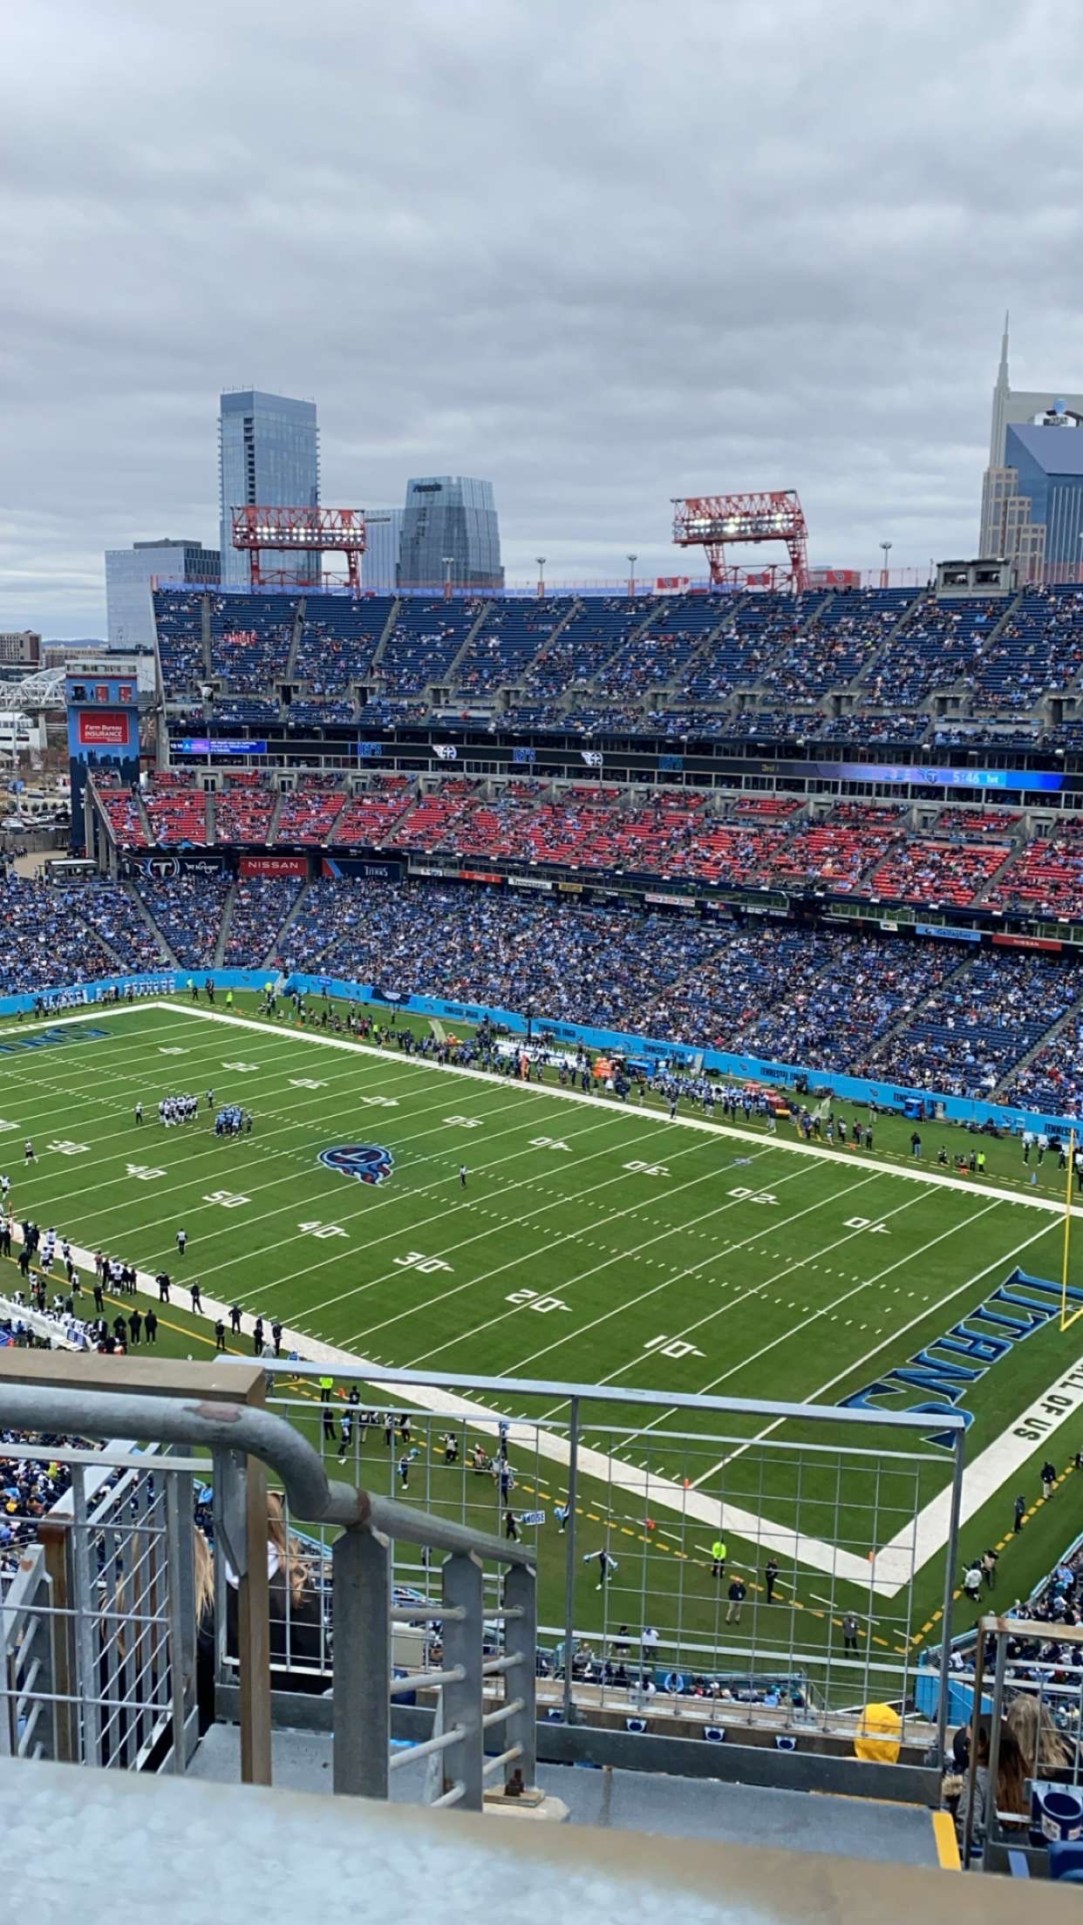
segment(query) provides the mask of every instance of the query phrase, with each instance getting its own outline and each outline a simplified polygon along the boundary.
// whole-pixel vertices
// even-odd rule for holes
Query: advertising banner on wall
[[[67,710],[73,853],[86,848],[85,794],[88,776],[99,770],[114,776],[125,786],[135,786],[139,776],[139,718],[137,681],[129,674],[110,674],[105,666],[93,673],[84,672],[66,677],[65,695]]]
[[[239,861],[239,873],[241,877],[294,877],[305,880],[308,875],[308,860],[306,856],[242,855]]]

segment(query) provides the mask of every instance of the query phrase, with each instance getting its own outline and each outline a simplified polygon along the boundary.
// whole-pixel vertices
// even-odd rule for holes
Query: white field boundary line
[[[616,1459],[584,1447],[579,1451],[579,1463],[584,1473],[638,1498],[650,1500],[715,1529],[728,1528],[758,1544],[762,1549],[873,1589],[890,1599],[910,1580],[910,1572],[899,1582],[886,1554],[894,1548],[896,1566],[899,1549],[911,1545],[915,1526],[911,1525],[877,1559],[871,1562],[818,1539],[810,1538],[731,1505],[725,1507],[694,1489],[685,1490],[668,1480],[656,1478]],[[441,1390],[394,1384],[385,1387],[397,1400],[413,1404],[436,1415],[459,1418],[495,1435],[499,1421],[498,1415],[469,1400]],[[972,1184],[931,1172],[911,1171],[871,1159],[859,1161],[858,1167],[973,1194],[988,1195],[998,1202],[1018,1203],[1060,1217],[1064,1205],[1042,1198],[1016,1198],[992,1185]],[[372,1361],[285,1328],[283,1337],[292,1349],[307,1352],[313,1359],[360,1370],[383,1368]],[[766,1145],[762,1136],[746,1131],[725,1129],[723,1133],[734,1139],[753,1143],[760,1149],[776,1147],[824,1161],[855,1162],[814,1146],[771,1139]],[[289,1032],[282,1039],[358,1051],[402,1062],[402,1055],[335,1037]],[[541,1429],[535,1434],[538,1453],[567,1469],[570,1453],[564,1440]],[[180,1006],[187,1015],[267,1034],[267,1027],[250,1019]],[[489,1073],[450,1065],[429,1064],[431,1068],[493,1084]],[[149,1000],[109,1011],[112,1015],[150,1008],[174,1012],[178,1006]],[[545,1095],[595,1105],[597,1097],[572,1091],[546,1090]],[[677,1119],[680,1127],[718,1134],[720,1126],[689,1118]],[[1046,1232],[1044,1228],[989,1268],[1011,1261]],[[138,1287],[154,1298],[158,1289],[147,1273],[138,1272]],[[228,1306],[206,1298],[208,1316],[228,1318]],[[73,1256],[80,1268],[93,1268],[93,1254],[73,1248]],[[945,1496],[950,1507],[950,1493],[943,1493],[921,1512],[918,1522],[939,1506],[943,1511]],[[86,1012],[45,1025],[50,1028],[65,1021],[87,1022]],[[971,1469],[978,1469],[996,1448],[994,1444]],[[981,1495],[967,1511],[968,1516],[986,1500]],[[931,1541],[925,1562],[940,1546]],[[1035,1444],[1029,1441],[1023,1461],[1032,1454]],[[947,1542],[946,1514],[940,1542]],[[986,1271],[959,1288],[970,1288]],[[928,1526],[924,1535],[930,1539],[935,1526]],[[886,1560],[883,1573],[876,1569],[881,1559]],[[609,1114],[622,1114],[620,1109],[606,1107]],[[1073,1215],[1083,1215],[1079,1206],[1073,1206]],[[1048,1395],[1053,1396],[1060,1387],[1055,1385]]]
[[[974,1216],[948,1228],[876,1275],[862,1280],[851,1289],[782,1331],[767,1344],[701,1388],[697,1394],[707,1396],[731,1376],[755,1362],[769,1351],[800,1336],[801,1332],[832,1312],[838,1305],[872,1287],[893,1270],[918,1261],[930,1249],[954,1235],[964,1232],[978,1219]],[[681,1337],[715,1320],[805,1267],[815,1265],[820,1258],[864,1232],[853,1232],[820,1250],[809,1253],[758,1285],[754,1286],[677,1334]],[[697,1489],[778,1426],[772,1425],[744,1443],[737,1445],[721,1460],[692,1481],[692,1488]],[[625,1447],[630,1449],[635,1440],[650,1436],[659,1423],[676,1414],[676,1408],[660,1412],[650,1423],[628,1433]],[[598,1382],[607,1387],[634,1366],[629,1363],[617,1367]],[[526,1371],[544,1352],[537,1352],[533,1357],[521,1360],[509,1368],[516,1374]],[[910,1199],[884,1215],[883,1222],[898,1214],[920,1199]],[[557,1404],[545,1413],[554,1416],[563,1406]],[[819,1393],[813,1393],[802,1401],[817,1402]],[[928,1303],[921,1316],[928,1316],[935,1306]],[[984,1215],[997,1206],[990,1204],[978,1216]],[[883,1344],[895,1340],[888,1335]],[[1037,1235],[1047,1234],[1044,1228]]]
[[[211,1173],[214,1177],[221,1175],[222,1144],[217,1140],[186,1125],[181,1127],[176,1141],[195,1153],[188,1154],[184,1163],[176,1166],[172,1173],[179,1176],[181,1180],[148,1193],[148,1205],[187,1189],[189,1184],[207,1179],[196,1174],[195,1164],[204,1157],[214,1157],[220,1160]],[[124,1132],[112,1132],[102,1138],[92,1138],[90,1149],[97,1143],[112,1142],[116,1136],[132,1145],[133,1155],[138,1148],[145,1154],[154,1154],[148,1147],[147,1129],[151,1129],[151,1144],[165,1144],[172,1140],[157,1132],[157,1126],[144,1125],[142,1132],[132,1123]],[[263,1117],[279,1118],[281,1127],[261,1128],[258,1135],[260,1147],[294,1130],[311,1128],[305,1116],[283,1117],[281,1112],[263,1111]],[[340,1079],[332,1076],[330,1085],[323,1090],[297,1097],[296,1110],[327,1102],[329,1095],[333,1098],[335,1085]],[[493,1118],[518,1110],[521,1106],[515,1101],[491,1102],[478,1119],[483,1125]],[[285,1172],[281,1172],[274,1178],[256,1185],[249,1184],[250,1193],[253,1197],[264,1191],[281,1192]],[[515,1134],[517,1129],[535,1126],[525,1120],[488,1135],[489,1144]],[[252,1227],[298,1206],[295,1200],[250,1220]],[[437,1162],[444,1151],[427,1156],[410,1156],[409,1167],[415,1169]],[[443,1098],[410,1113],[409,1120],[414,1122],[420,1117],[439,1110],[447,1097]],[[112,1211],[130,1208],[130,1197],[94,1212],[95,1223]],[[270,1151],[264,1160],[270,1162],[301,1155],[293,1147]],[[97,1194],[100,1186],[92,1184],[82,1189],[67,1191],[66,1202],[79,1197]],[[164,1225],[168,1219],[156,1217],[138,1226],[139,1234],[149,1233]],[[422,1194],[444,1187],[451,1181],[450,1177],[418,1186],[414,1194]],[[502,1156],[475,1166],[478,1171],[499,1169],[510,1157]],[[400,1143],[409,1143],[416,1135],[428,1139],[432,1132],[430,1127],[400,1138]],[[592,1133],[603,1126],[599,1121],[577,1132],[576,1140]],[[422,1230],[432,1221],[446,1221],[446,1210],[437,1218],[427,1218],[415,1227]],[[344,1213],[345,1221],[366,1213],[362,1210]],[[416,1085],[405,1093],[407,1101],[421,1087]],[[508,1187],[515,1188],[535,1179],[530,1177]],[[514,1155],[526,1154],[530,1145],[525,1145],[522,1151],[516,1151]],[[269,1247],[275,1249],[285,1246],[280,1242]],[[368,1213],[382,1205],[369,1205]],[[204,1119],[207,1113],[204,1109],[199,1116]],[[237,1180],[249,1181],[243,1174]],[[407,1159],[403,1158],[403,1168],[407,1167]],[[84,1219],[75,1218],[75,1226]],[[363,1105],[363,1095],[356,1100]],[[501,1092],[493,1091],[494,1096]]]
[[[492,1146],[497,1140],[515,1135],[518,1129],[536,1126],[539,1116],[545,1117],[545,1110],[537,1111],[533,1119],[528,1120],[526,1114],[530,1098],[541,1097],[543,1105],[547,1096],[554,1093],[547,1090],[530,1089],[522,1085],[511,1084],[512,1095],[509,1100],[504,1091],[504,1085],[500,1080],[487,1077],[483,1079],[487,1086],[485,1094],[492,1098],[504,1097],[504,1100],[490,1101],[478,1120],[485,1126],[495,1117],[517,1111],[522,1113],[523,1120],[493,1135],[489,1130],[483,1140],[487,1148]],[[387,1059],[402,1072],[413,1072],[414,1078],[422,1078],[425,1086],[429,1082],[426,1072],[442,1067],[411,1057],[405,1057],[399,1052],[369,1052],[381,1061]],[[351,1223],[358,1218],[370,1220],[375,1209],[393,1206],[396,1201],[395,1195],[390,1195],[376,1203],[369,1202],[351,1211],[335,1211],[344,1223]],[[182,1181],[171,1185],[165,1190],[156,1188],[148,1202],[166,1197],[187,1189],[188,1183],[194,1180],[193,1171],[194,1158],[189,1155],[180,1170]],[[524,1145],[522,1149],[489,1159],[473,1166],[478,1175],[486,1172],[495,1173],[520,1156],[528,1153],[531,1145]],[[573,1132],[573,1141],[578,1143],[588,1136],[609,1128],[610,1112],[596,1104],[596,1120]],[[561,1206],[569,1200],[566,1192],[549,1192],[551,1201],[512,1221],[513,1225],[527,1220],[532,1216],[544,1214],[546,1209]],[[249,1227],[254,1228],[275,1216],[287,1214],[297,1207],[294,1200],[274,1210],[265,1212],[255,1218],[247,1219]],[[439,1223],[442,1229],[448,1221],[448,1211],[444,1209],[413,1224],[411,1233],[424,1230],[434,1223]],[[502,1196],[519,1189],[541,1187],[536,1171],[528,1176],[508,1183]],[[381,1275],[368,1284],[357,1286],[355,1291],[343,1292],[343,1296],[357,1295],[382,1282],[395,1281],[399,1273],[394,1269]],[[290,1118],[281,1130],[260,1130],[260,1144],[267,1143],[290,1127],[304,1122],[304,1118]],[[441,1178],[419,1187],[415,1194],[440,1193],[450,1179]],[[168,1219],[156,1217],[137,1226],[140,1235],[150,1233],[164,1226]],[[291,1044],[299,1040],[293,1034],[267,1030],[257,1025],[262,1035]],[[201,1267],[201,1276],[213,1276],[229,1268],[237,1259],[230,1259],[223,1263]],[[296,1240],[292,1235],[275,1242],[256,1254],[269,1255],[292,1244]],[[280,1176],[272,1181],[250,1188],[253,1196],[262,1190],[281,1191],[282,1184]],[[447,1097],[442,1097],[413,1114],[409,1120],[416,1120],[417,1115],[438,1112]],[[646,1140],[652,1140],[658,1119],[640,1116],[640,1121],[645,1124],[643,1135]],[[411,1167],[439,1162],[445,1151],[440,1150],[429,1156],[414,1158]],[[401,1227],[396,1225],[380,1238],[369,1238],[366,1249],[399,1235]],[[288,1283],[290,1278],[274,1279],[263,1287],[262,1300],[265,1306],[269,1291]],[[124,1140],[146,1147],[145,1139],[140,1135],[132,1135],[133,1124],[127,1131],[118,1133]],[[310,1270],[342,1262],[342,1254],[336,1251],[319,1265],[311,1265]],[[599,1150],[579,1159],[581,1164],[609,1153],[609,1146],[605,1145]],[[488,1236],[495,1234],[495,1230],[487,1229],[463,1241],[467,1243],[482,1241]],[[96,1193],[96,1185],[84,1189],[68,1192],[67,1199]],[[220,1156],[220,1147],[209,1140],[205,1154]],[[251,1301],[256,1293],[250,1289],[239,1293],[239,1302]],[[326,1092],[304,1099],[306,1103],[326,1101]],[[592,1195],[601,1185],[590,1185],[586,1191],[577,1192],[576,1196]],[[271,1153],[271,1159],[293,1155],[292,1151],[285,1150]],[[768,1142],[760,1142],[759,1156],[767,1155],[770,1146]],[[633,1207],[642,1210],[653,1200],[647,1196]],[[677,1151],[676,1155],[691,1154],[697,1145],[691,1144],[683,1151]],[[112,1206],[114,1210],[130,1208],[129,1201]],[[109,1211],[99,1211],[93,1216],[97,1223]],[[317,1308],[322,1309],[340,1300],[334,1297]],[[417,1092],[419,1086],[415,1082],[406,1095]],[[83,1219],[77,1217],[71,1227],[76,1230]],[[415,1314],[422,1300],[416,1300],[413,1309],[409,1314]],[[254,1083],[245,1086],[245,1090],[257,1088]],[[621,1176],[612,1178],[614,1182],[624,1180]],[[427,1136],[432,1133],[426,1130],[418,1133]],[[453,1207],[453,1214],[459,1213],[457,1205]],[[633,1141],[633,1147],[640,1139],[638,1135]],[[219,1039],[214,1046],[222,1047]],[[280,1068],[272,1074],[282,1073]],[[412,1140],[407,1137],[400,1140],[405,1141]],[[113,1140],[111,1136],[102,1140]],[[479,1151],[483,1144],[479,1141]],[[227,1226],[223,1226],[223,1235]]]
[[[677,1128],[702,1132],[724,1141],[741,1142],[838,1165],[858,1167],[906,1180],[1013,1203],[1064,1218],[1064,1199],[1018,1194],[990,1183],[959,1178],[920,1164],[891,1163],[856,1152],[850,1155],[819,1144],[810,1144],[692,1117],[666,1118],[661,1111],[646,1111],[616,1102],[608,1103],[596,1095],[553,1086],[532,1083],[519,1085],[523,1092],[556,1101],[603,1107],[607,1114],[649,1120],[664,1130]],[[398,1050],[388,1050],[373,1044],[303,1029],[280,1029],[263,1022],[213,1009],[149,998],[140,1002],[100,1008],[100,1016],[110,1018],[149,1009],[241,1029],[281,1040],[354,1052],[397,1063],[413,1061]],[[425,1068],[491,1085],[507,1080],[494,1077],[491,1072],[424,1059]],[[94,1021],[95,1004],[78,1014],[24,1024],[13,1034],[25,1034],[32,1028],[56,1028],[68,1022]],[[1083,1202],[1071,1205],[1072,1216],[1083,1218]]]
[[[607,1114],[652,1119],[661,1130],[678,1128],[702,1132],[722,1140],[747,1143],[844,1166],[853,1166],[970,1195],[981,1195],[1035,1209],[1063,1218],[1065,1212],[1064,1199],[1020,1195],[986,1182],[964,1180],[921,1165],[894,1164],[855,1152],[852,1156],[830,1148],[690,1117],[677,1117],[670,1122],[661,1112],[645,1112],[617,1102],[604,1104]],[[287,1040],[375,1055],[391,1061],[402,1061],[402,1052],[386,1050],[371,1044],[304,1030],[277,1031],[254,1019],[164,1002],[142,1004],[146,1008],[160,1008],[175,1014],[179,1009],[190,1018],[221,1023],[262,1034],[276,1034]],[[546,1085],[524,1084],[521,1088],[558,1101],[596,1105],[603,1101],[596,1095]],[[498,1080],[489,1072],[453,1064],[429,1063],[429,1067],[448,1075],[491,1083]],[[1083,1203],[1072,1205],[1072,1214],[1083,1219]]]
[[[582,1325],[535,1353],[532,1357],[508,1366],[502,1374],[518,1374],[528,1363],[552,1350],[574,1341],[587,1330],[614,1317],[623,1316],[660,1288],[670,1287],[694,1275],[764,1237],[783,1231],[800,1218],[818,1213],[835,1200],[840,1201],[877,1180],[877,1173],[872,1173],[828,1198],[819,1197],[811,1204],[787,1217],[761,1222],[761,1227],[733,1243],[719,1247],[698,1261],[674,1271],[665,1285],[657,1286],[637,1297],[624,1299],[588,1325]],[[637,1255],[656,1244],[680,1236],[682,1230],[689,1230],[711,1217],[737,1206],[746,1199],[732,1199],[702,1216],[690,1219],[687,1224],[672,1227],[642,1243],[636,1250],[616,1253],[606,1261],[561,1283],[560,1288],[570,1290],[577,1284],[620,1261],[635,1263]],[[798,1269],[819,1259],[860,1233],[851,1231],[847,1236],[814,1251],[719,1307],[703,1322],[725,1315],[750,1297],[761,1296],[770,1285]],[[516,1310],[499,1312],[487,1321],[455,1336],[454,1343],[467,1341],[518,1315]],[[438,1356],[445,1345],[424,1353],[405,1367],[416,1369]],[[909,1198],[889,1215],[910,1207],[921,1198]],[[612,1374],[616,1376],[639,1360],[633,1359]],[[780,1178],[778,1183],[789,1181],[793,1178]],[[610,1378],[602,1378],[600,1384],[608,1383]],[[549,1415],[560,1409],[558,1404]]]
[[[803,1534],[733,1505],[722,1505],[666,1479],[654,1477],[605,1454],[581,1445],[578,1454],[578,1469],[607,1487],[617,1489],[651,1506],[662,1505],[684,1517],[694,1518],[716,1532],[724,1527],[749,1539],[764,1551],[866,1587],[869,1583],[870,1562],[825,1541]],[[502,1420],[500,1414],[467,1397],[439,1388],[392,1382],[381,1384],[380,1391],[398,1405],[410,1404],[438,1417],[463,1422],[488,1435],[497,1436]],[[317,1363],[325,1363],[359,1376],[386,1368],[373,1360],[322,1342],[283,1325],[283,1346]],[[570,1447],[563,1437],[521,1422],[510,1424],[510,1437],[527,1443],[538,1455],[567,1470],[570,1462]],[[207,1295],[202,1301],[207,1319],[229,1321],[229,1306]],[[149,1273],[136,1270],[137,1290],[158,1302],[158,1287]],[[72,1257],[80,1271],[93,1271],[93,1254],[72,1244]],[[250,1331],[255,1318],[242,1318]],[[20,1241],[18,1227],[13,1225],[13,1238]]]

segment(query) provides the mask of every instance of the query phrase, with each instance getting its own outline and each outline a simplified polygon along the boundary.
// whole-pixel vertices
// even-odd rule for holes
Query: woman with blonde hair
[[[322,1691],[327,1683],[321,1667],[330,1670],[330,1654],[324,1650],[322,1595],[313,1582],[312,1562],[297,1539],[287,1528],[285,1506],[280,1493],[270,1492],[267,1499],[267,1562],[269,1586],[269,1618],[271,1662],[274,1674],[289,1674],[278,1678],[282,1689]],[[238,1650],[237,1601],[237,1578],[227,1564],[228,1648],[234,1656]]]
[[[1069,1760],[1067,1750],[1053,1722],[1048,1706],[1035,1694],[1023,1692],[1011,1703],[1003,1727],[1011,1731],[1020,1748],[1027,1777],[1042,1779],[1057,1778],[1069,1771]]]

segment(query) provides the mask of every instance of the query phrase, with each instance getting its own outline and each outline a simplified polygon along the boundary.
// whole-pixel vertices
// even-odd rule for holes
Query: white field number
[[[522,1289],[508,1295],[505,1300],[512,1305],[528,1308],[539,1313],[545,1314],[555,1311],[568,1312],[570,1307],[561,1299],[551,1296],[546,1296],[529,1289]]]
[[[359,1099],[360,1103],[369,1107],[375,1107],[388,1109],[399,1106],[399,1100],[380,1095],[369,1095]]]
[[[158,1053],[173,1056],[179,1056],[189,1053],[185,1047],[181,1046],[159,1046]]]
[[[863,1230],[877,1234],[889,1234],[885,1224],[881,1221],[871,1220],[860,1216],[856,1216],[845,1220],[844,1227],[855,1231]]]
[[[312,1090],[316,1090],[326,1087],[325,1081],[308,1077],[289,1078],[290,1087]]]
[[[444,1121],[448,1126],[470,1129],[481,1127],[481,1119],[458,1114],[445,1116]]]
[[[777,1206],[778,1198],[772,1193],[755,1190],[746,1186],[739,1186],[730,1190],[728,1194],[736,1199],[750,1202],[758,1205]]]
[[[666,1166],[639,1160],[632,1160],[623,1165],[624,1170],[631,1173],[648,1175],[654,1177],[667,1177],[670,1173]]]
[[[347,1233],[343,1227],[333,1224],[326,1224],[318,1220],[300,1222],[298,1228],[301,1233],[321,1240],[338,1237],[346,1237]]]
[[[0,1119],[0,1133],[16,1131],[19,1127],[17,1123],[8,1120]]]
[[[437,1272],[447,1272],[452,1270],[452,1266],[446,1261],[434,1256],[428,1256],[423,1253],[411,1252],[404,1256],[395,1258],[394,1261],[397,1266],[414,1269],[423,1274],[431,1274]]]
[[[540,1136],[530,1140],[531,1146],[536,1148],[570,1153],[571,1147],[568,1143],[560,1139],[556,1139],[546,1136]]]
[[[156,1180],[165,1176],[166,1172],[162,1169],[136,1164],[128,1163],[126,1167],[127,1175],[132,1179],[145,1182]]]
[[[72,1156],[87,1153],[89,1148],[86,1144],[65,1140],[57,1140],[47,1144],[47,1149],[51,1152],[67,1156]]]
[[[223,1069],[242,1074],[249,1073],[257,1073],[260,1066],[253,1063],[241,1061],[229,1061],[222,1064]]]
[[[229,1209],[241,1207],[250,1201],[249,1197],[238,1193],[233,1193],[226,1190],[218,1190],[204,1195],[203,1201]]]
[[[689,1356],[702,1358],[704,1353],[689,1342],[673,1338],[663,1334],[647,1342],[643,1347],[645,1351],[653,1351],[660,1355],[673,1359],[683,1359]]]

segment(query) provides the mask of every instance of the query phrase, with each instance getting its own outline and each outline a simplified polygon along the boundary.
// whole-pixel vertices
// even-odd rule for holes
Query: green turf
[[[0,1086],[0,1170],[6,1149],[15,1211],[153,1271],[163,1265],[214,1295],[387,1366],[831,1403],[906,1358],[987,1297],[1017,1263],[1044,1276],[1058,1274],[1061,1226],[1021,1201],[1030,1186],[1015,1143],[985,1142],[995,1197],[915,1183],[853,1151],[798,1157],[754,1123],[751,1142],[720,1127],[709,1133],[601,1099],[572,1104],[552,1089],[450,1075],[418,1059],[323,1047],[285,1023],[233,1030],[172,1007],[88,1017],[106,1036],[5,1054]],[[924,1448],[920,1465],[884,1463],[877,1482],[845,1452],[809,1453],[825,1435],[801,1423],[762,1437],[756,1423],[621,1405],[584,1407],[586,1442],[596,1450],[864,1554],[898,1530],[947,1477],[944,1455]],[[676,1626],[689,1650],[765,1648],[807,1663],[838,1640],[838,1612],[869,1603],[858,1587],[808,1569],[786,1570],[772,1613],[754,1588],[740,1627],[723,1625],[724,1597],[710,1570],[708,1525],[637,1497],[598,1475],[581,1483],[580,1551],[609,1542],[621,1565],[609,1595],[597,1596],[593,1565],[576,1571],[576,1622],[589,1631],[634,1622]],[[1050,1327],[1029,1338],[974,1388],[968,1456],[975,1456],[1074,1360],[1073,1342]],[[490,1479],[444,1467],[436,1440],[447,1424],[417,1416],[409,1496],[499,1529],[502,1509]],[[561,1466],[525,1453],[514,1504],[548,1512],[540,1538],[543,1621],[562,1622],[564,1548],[551,1517],[565,1487]],[[927,1570],[899,1600],[871,1605],[870,1656],[917,1647],[939,1606],[940,1571]],[[1053,1500],[1003,1552],[999,1595],[1024,1593],[1072,1530]],[[395,1157],[390,1181],[373,1187],[320,1167],[320,1150],[347,1143],[378,1143]],[[175,1300],[159,1332],[162,1354],[209,1354],[210,1328]],[[217,1140],[203,1092],[254,1112],[252,1136]],[[199,1126],[161,1130],[155,1106],[167,1090],[199,1093]],[[382,1432],[366,1434],[361,1470],[377,1488],[393,1486],[398,1449],[385,1450]],[[1015,1485],[968,1527],[965,1548],[1004,1538]],[[874,1159],[906,1162],[911,1124],[878,1118]],[[729,1531],[730,1560],[760,1582],[763,1553]],[[546,1414],[558,1430],[567,1410],[553,1397],[506,1405],[509,1416]],[[1057,1431],[1055,1461],[1064,1466],[1083,1441],[1083,1419]],[[931,1125],[922,1130],[930,1166],[941,1137],[953,1155],[960,1136]],[[1038,1183],[1050,1195],[1064,1182],[1048,1158]],[[23,1172],[23,1136],[33,1137],[40,1161]],[[307,1386],[296,1385],[297,1415],[310,1426]],[[184,1226],[190,1249],[178,1263],[174,1233]],[[1038,1449],[1023,1486],[1035,1500]]]

